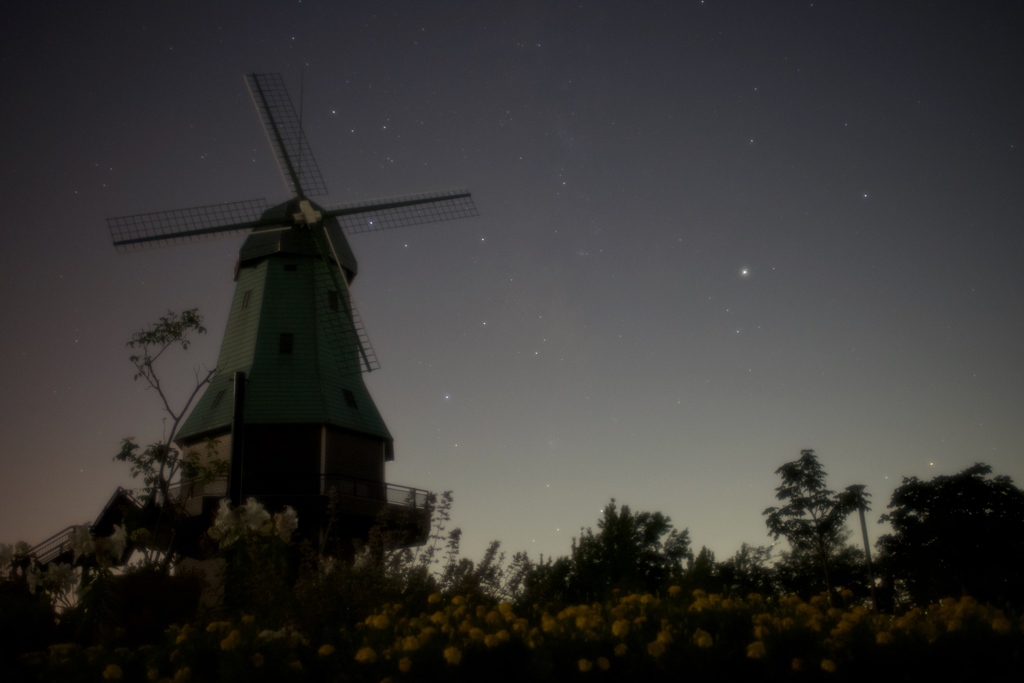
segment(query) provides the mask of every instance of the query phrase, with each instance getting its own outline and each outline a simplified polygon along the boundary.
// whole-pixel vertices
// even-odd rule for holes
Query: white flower
[[[27,568],[26,575],[26,579],[30,593],[34,595],[36,590],[37,585],[41,582],[42,576],[39,568],[34,562]]]
[[[232,511],[229,500],[225,498],[220,501],[218,511],[213,525],[208,532],[212,539],[220,542],[224,546],[228,545],[237,538],[239,524],[237,515]]]
[[[73,559],[76,563],[80,556],[93,554],[95,551],[95,541],[91,533],[88,525],[77,525],[71,529],[71,544],[74,552]]]
[[[109,549],[114,559],[120,559],[124,553],[127,541],[127,533],[124,525],[114,525],[112,535],[108,538],[110,545]]]
[[[245,505],[239,510],[241,523],[247,528],[268,536],[272,528],[271,523],[271,516],[255,498],[248,498]]]
[[[283,512],[274,515],[274,532],[286,543],[290,542],[292,534],[298,528],[298,520],[296,511],[290,506],[286,506]]]

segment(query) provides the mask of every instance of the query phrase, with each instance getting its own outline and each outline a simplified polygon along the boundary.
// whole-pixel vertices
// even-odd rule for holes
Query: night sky
[[[453,492],[466,555],[477,558],[491,538],[510,551],[564,555],[581,526],[594,525],[611,496],[635,509],[660,510],[724,560],[744,543],[768,543],[762,510],[774,503],[775,468],[815,448],[836,490],[861,482],[874,497],[873,523],[903,476],[951,474],[981,460],[1024,485],[1024,20],[1019,3],[851,2],[198,2],[25,2],[6,10],[0,65],[0,197],[6,210],[0,264],[0,542],[38,542],[68,525],[93,520],[118,484],[131,485],[125,465],[111,461],[123,436],[158,440],[162,415],[157,396],[133,381],[125,341],[166,311],[200,307],[210,333],[162,369],[179,402],[193,383],[193,368],[214,366],[233,290],[232,269],[243,236],[119,255],[111,245],[106,217],[265,197],[272,204],[288,197],[243,82],[245,72],[282,72],[296,103],[301,89],[305,131],[331,193],[324,204],[467,186],[475,197],[479,218],[350,237],[361,267],[353,292],[381,366],[366,382],[396,441],[389,482]]]

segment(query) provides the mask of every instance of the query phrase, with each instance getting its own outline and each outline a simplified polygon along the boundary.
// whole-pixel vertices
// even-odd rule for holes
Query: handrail
[[[408,505],[415,508],[424,507],[430,492],[426,490],[364,478],[328,474],[319,476],[322,483],[319,489],[325,493],[333,484],[340,494],[362,498],[385,501],[390,504],[399,505]],[[168,488],[169,497],[173,500],[180,501],[193,497],[198,486],[208,489],[215,489],[217,494],[227,494],[227,477],[220,477],[204,482],[196,481],[178,482]],[[308,495],[327,495],[324,493],[316,493]]]
[[[27,553],[29,557],[34,557],[39,564],[45,565],[71,549],[71,538],[75,525],[66,528],[32,547]]]

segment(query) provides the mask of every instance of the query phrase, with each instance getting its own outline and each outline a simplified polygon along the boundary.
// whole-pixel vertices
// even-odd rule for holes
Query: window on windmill
[[[328,303],[331,310],[337,311],[339,307],[339,301],[338,292],[334,290],[328,290]]]
[[[279,354],[284,355],[289,355],[293,353],[294,339],[294,333],[281,333],[279,337]]]
[[[252,290],[251,289],[244,291],[241,307],[243,309],[247,309],[251,301]]]
[[[354,395],[352,391],[348,389],[343,389],[343,393],[347,406],[352,409],[358,410],[358,406]]]

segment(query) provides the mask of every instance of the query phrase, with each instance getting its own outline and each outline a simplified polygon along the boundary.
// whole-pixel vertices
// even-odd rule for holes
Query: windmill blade
[[[354,234],[385,229],[410,226],[477,216],[479,215],[470,193],[464,188],[445,191],[403,196],[334,206],[325,210],[324,215],[336,217],[347,233]]]
[[[256,227],[275,225],[281,221],[262,221],[261,216],[267,208],[265,200],[257,199],[168,211],[117,217],[107,219],[114,245],[119,253],[148,247],[182,243],[244,231]]]
[[[358,348],[358,361],[354,370],[369,373],[381,369],[366,329],[362,324],[362,318],[352,299],[352,294],[348,287],[348,281],[341,269],[337,251],[331,238],[331,233],[325,220],[321,225],[322,229],[316,230],[316,243],[327,266],[338,298],[330,307],[338,310],[339,315],[347,317],[351,327],[345,324],[345,317],[341,317],[341,335],[337,342]]]
[[[348,358],[341,370],[346,373],[372,372],[380,367],[357,309],[351,295],[347,280],[340,268],[340,262],[325,221],[314,232],[315,242],[326,267],[325,271],[329,277],[329,282],[319,283],[316,289],[326,299],[317,308],[321,311],[335,312],[334,318],[322,326],[328,343],[342,349],[355,348],[358,353]]]
[[[303,132],[300,118],[297,116],[280,74],[251,74],[246,76],[246,83],[271,147],[274,153],[286,187],[299,198],[327,194],[327,189]]]

